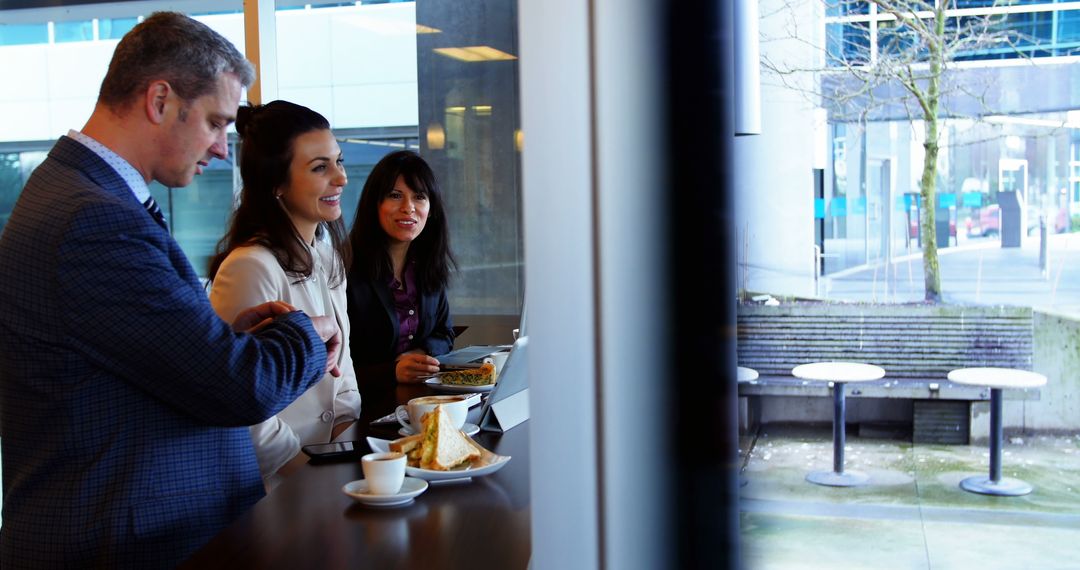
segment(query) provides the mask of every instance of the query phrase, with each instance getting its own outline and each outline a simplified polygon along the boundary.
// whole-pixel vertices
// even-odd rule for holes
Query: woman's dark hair
[[[211,282],[230,251],[245,245],[261,245],[271,250],[287,274],[300,280],[310,276],[315,265],[309,250],[302,243],[287,213],[275,194],[289,180],[289,170],[293,157],[295,139],[309,132],[329,129],[329,123],[322,115],[306,107],[278,99],[263,106],[245,106],[238,109],[236,128],[240,138],[239,161],[242,186],[240,201],[231,218],[227,233],[217,244],[215,255],[210,258],[208,275]],[[316,236],[318,240],[326,231],[334,248],[341,256],[343,263],[348,263],[345,223],[340,219],[318,225]],[[337,287],[344,279],[344,269],[336,264],[332,270],[329,287]]]
[[[419,289],[426,293],[435,293],[447,287],[452,267],[456,269],[456,263],[450,249],[448,225],[438,183],[429,165],[415,152],[402,150],[388,154],[379,161],[369,175],[363,188],[349,237],[349,246],[353,255],[349,273],[356,272],[372,280],[388,280],[392,275],[392,266],[388,251],[389,239],[379,222],[379,205],[393,189],[398,176],[402,176],[406,185],[415,192],[427,194],[430,209],[424,229],[408,248],[407,261],[415,262],[415,275]]]

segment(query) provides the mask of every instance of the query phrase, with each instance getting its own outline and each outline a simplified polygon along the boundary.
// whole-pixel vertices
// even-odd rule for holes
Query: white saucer
[[[412,502],[414,498],[424,492],[428,487],[428,482],[422,479],[406,476],[398,493],[390,495],[376,495],[368,493],[368,485],[366,480],[358,480],[350,482],[342,487],[343,492],[362,504],[373,506],[398,506]]]
[[[496,472],[506,465],[510,460],[510,456],[497,455],[481,448],[482,456],[477,465],[464,466],[445,471],[422,469],[415,467],[406,466],[406,476],[421,478],[431,483],[448,483],[452,481],[466,482],[472,478],[485,476]],[[388,452],[390,441],[371,437],[365,438],[373,452]]]
[[[462,427],[462,431],[468,436],[472,436],[479,433],[480,429],[478,425],[466,422]],[[402,426],[398,432],[400,436],[410,436],[416,433],[411,428]]]
[[[477,386],[469,385],[456,385],[442,384],[441,380],[436,376],[425,380],[425,384],[429,385],[434,390],[452,393],[477,393],[490,392],[496,384],[481,385]]]

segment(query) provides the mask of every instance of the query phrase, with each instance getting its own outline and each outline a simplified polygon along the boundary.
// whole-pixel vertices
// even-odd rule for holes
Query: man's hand
[[[291,305],[282,301],[270,301],[257,306],[246,309],[240,312],[233,321],[232,326],[234,331],[252,333],[256,332],[271,321],[278,315],[295,311],[296,309]]]
[[[269,323],[278,315],[296,311],[295,307],[282,301],[271,301],[239,312],[232,325],[234,330],[253,334]],[[325,370],[336,377],[341,377],[341,372],[337,364],[342,346],[341,333],[334,318],[326,316],[310,317],[313,326],[320,339],[326,344],[327,360]]]
[[[327,316],[314,316],[310,317],[315,330],[319,336],[326,344],[327,360],[325,371],[336,377],[341,377],[341,372],[337,364],[340,354],[342,346],[342,342],[341,333],[334,318]]]
[[[395,374],[398,381],[404,383],[416,383],[431,376],[439,371],[439,360],[418,351],[416,352],[407,352],[399,355],[395,368]]]

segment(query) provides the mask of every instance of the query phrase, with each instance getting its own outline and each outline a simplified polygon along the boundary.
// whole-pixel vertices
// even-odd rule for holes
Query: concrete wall
[[[833,400],[829,397],[761,397],[761,406],[759,420],[762,423],[831,423],[833,416]],[[913,417],[911,400],[902,400],[848,397],[846,401],[846,419],[848,423],[854,424],[866,422],[893,422],[910,423]],[[850,394],[851,386],[846,390]]]
[[[1005,391],[1004,412],[1004,427],[1008,435],[1021,435],[1035,433],[1080,433],[1080,318],[1041,310],[1032,310],[1032,369],[1047,376],[1048,382],[1039,392],[1038,399],[1023,398],[1014,391]],[[824,397],[793,397],[767,396],[761,398],[758,420],[764,423],[829,423],[832,417],[832,399]],[[912,400],[848,397],[848,423],[873,422],[910,422],[912,417]],[[971,404],[970,436],[973,443],[985,443],[989,433],[989,401],[976,401]]]
[[[737,137],[734,145],[735,197],[739,269],[737,288],[755,291],[767,291],[774,294],[813,295],[814,192],[813,168],[824,168],[825,127],[823,114],[819,114],[806,94],[783,86],[784,81],[811,88],[809,77],[780,77],[763,70],[761,96],[762,131],[760,135]],[[760,9],[761,54],[763,59],[771,59],[806,68],[814,67],[815,50],[806,49],[806,44],[790,37],[795,29],[804,36],[800,39],[815,43],[816,26],[796,26],[793,17],[803,22],[817,21],[820,5],[812,2],[800,3],[791,11],[779,0],[761,0]],[[692,204],[686,214],[693,216]]]
[[[1043,431],[1080,431],[1080,318],[1062,315],[1043,310],[1034,310],[1033,315],[1034,336],[1033,341],[1033,358],[1034,370],[1047,376],[1048,384],[1041,391],[1041,400],[1026,402],[1010,411],[1023,415],[1022,422],[1026,428]]]
[[[1032,433],[1080,433],[1080,319],[1043,310],[1033,310],[1033,370],[1047,376],[1048,382],[1039,392],[1039,400],[1020,400],[1010,399],[1010,392],[1006,390],[1003,407],[1004,415],[1004,426],[1007,435],[1020,435]],[[971,407],[971,439],[977,443],[989,438],[990,402],[974,402]]]

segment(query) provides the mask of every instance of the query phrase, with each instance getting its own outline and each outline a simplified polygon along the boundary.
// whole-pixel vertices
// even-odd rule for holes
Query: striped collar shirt
[[[73,130],[69,130],[68,137],[82,144],[101,158],[125,181],[139,202],[144,204],[150,196],[150,191],[144,178],[129,162],[96,140],[80,132]]]

